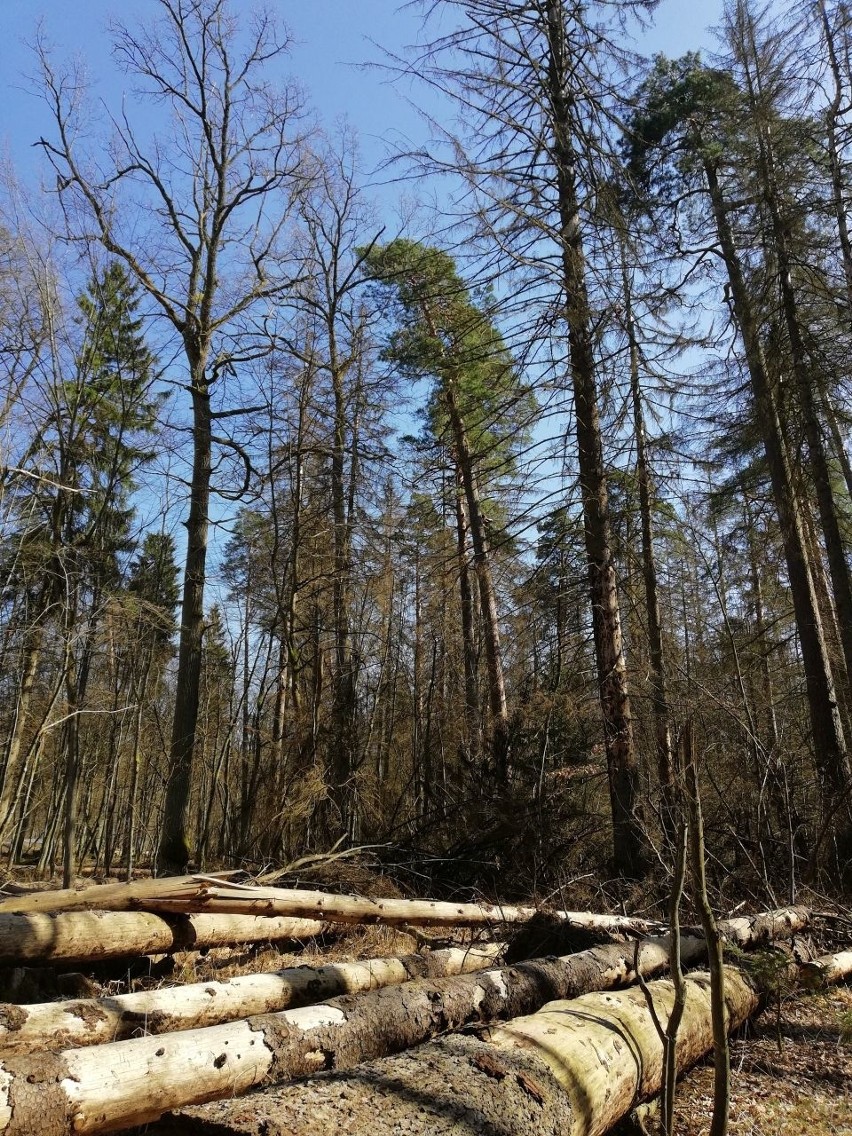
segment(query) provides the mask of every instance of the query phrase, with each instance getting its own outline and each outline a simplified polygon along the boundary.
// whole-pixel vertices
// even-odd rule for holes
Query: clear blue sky
[[[399,12],[397,0],[279,0],[270,7],[277,9],[296,40],[287,70],[303,84],[325,124],[344,115],[358,131],[367,163],[381,159],[384,141],[400,134],[416,139],[422,129],[417,115],[378,71],[359,69],[357,64],[381,61],[381,50],[369,41],[396,52],[416,39],[420,22],[413,11]],[[111,16],[127,21],[156,16],[156,0],[0,0],[0,96],[3,113],[0,123],[0,142],[20,175],[27,182],[40,166],[39,153],[31,144],[51,128],[45,107],[25,89],[34,65],[23,41],[32,40],[38,20],[60,56],[75,55],[84,60],[99,93],[109,103],[120,96],[124,79],[113,71],[106,25]],[[705,28],[718,20],[722,0],[662,0],[646,49],[674,55],[710,44]],[[236,11],[253,7],[249,0],[233,0]]]

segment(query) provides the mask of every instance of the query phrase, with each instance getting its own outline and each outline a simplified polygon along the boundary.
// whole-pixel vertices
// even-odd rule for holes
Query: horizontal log
[[[529,1014],[555,998],[566,999],[591,990],[612,989],[634,981],[636,960],[647,978],[668,968],[669,942],[649,939],[636,944],[610,944],[558,959],[543,959],[441,980],[417,980],[355,996],[333,998],[319,1004],[217,1026],[84,1048],[65,1049],[53,1058],[11,1058],[2,1062],[13,1088],[28,1076],[50,1084],[57,1112],[55,1133],[107,1131],[152,1121],[168,1109],[238,1094],[266,1081],[302,1077],[321,1070],[349,1068],[365,1060],[397,1052],[464,1025]],[[704,955],[705,940],[687,936],[682,943],[682,957],[688,965]]]
[[[173,1119],[180,1132],[189,1136],[336,1136],[343,1131],[354,1136],[388,1136],[401,1132],[414,1136],[601,1136],[640,1099],[659,1091],[663,1060],[662,1046],[642,992],[633,988],[619,992],[588,994],[574,1000],[551,1002],[536,1013],[470,1036],[449,1037],[398,1056],[362,1064],[357,1069],[292,1085],[277,1086],[237,1099],[180,1111]],[[699,974],[687,979],[687,997],[677,1051],[678,1071],[683,1072],[713,1047],[708,974]],[[749,981],[735,969],[726,968],[726,1000],[730,1029],[740,1025],[757,1009],[759,998]],[[665,1023],[675,995],[670,981],[656,981],[647,988],[660,1018]]]
[[[101,1044],[133,1037],[192,1029],[308,1004],[345,994],[354,994],[404,982],[423,976],[440,977],[480,970],[492,965],[505,944],[496,943],[477,948],[451,948],[418,955],[289,968],[272,973],[244,975],[221,982],[211,981],[95,999],[82,999],[26,1005],[0,1005],[0,1054],[35,1052]]]
[[[168,918],[152,913],[129,911],[71,911],[55,913],[0,913],[0,961],[96,961],[104,959],[252,942],[292,940],[313,937],[328,929],[328,924],[314,920],[260,917],[250,914],[226,916],[203,914]]]
[[[158,1034],[201,1027],[279,1010],[404,982],[419,976],[439,977],[479,970],[493,963],[503,944],[492,944],[473,949],[454,948],[396,959],[381,959],[319,967],[298,967],[270,974],[246,975],[223,982],[205,982],[96,999],[80,999],[24,1005],[0,1005],[0,1053],[21,1053],[42,1049],[53,1050],[99,1044],[147,1034]],[[796,907],[722,923],[727,938],[742,947],[760,945],[771,935],[778,939],[802,930],[807,925],[807,910]],[[577,987],[563,987],[561,997],[571,991],[632,980],[632,951],[617,947],[608,953],[608,966],[619,968],[598,979],[591,976]],[[645,941],[642,965],[653,971],[652,958],[665,962],[666,941]],[[684,938],[684,962],[690,966],[704,959],[703,939]],[[583,955],[575,965],[580,968],[584,957],[597,966],[598,955]]]
[[[852,950],[833,954],[824,955],[815,960],[803,964],[799,969],[800,980],[803,986],[813,989],[820,989],[826,986],[836,984],[852,977]]]
[[[134,901],[143,901],[147,897],[188,896],[202,890],[214,878],[224,880],[238,872],[225,872],[213,877],[202,878],[191,875],[148,879],[117,883],[96,885],[88,884],[77,888],[32,890],[0,898],[0,912],[49,912],[92,909],[115,910],[128,910]]]
[[[807,928],[811,919],[810,909],[802,906],[793,906],[753,915],[730,918],[721,921],[719,929],[728,944],[748,949],[789,938]]]
[[[526,922],[539,913],[538,908],[484,903],[455,903],[443,901],[361,897],[295,889],[266,888],[226,883],[222,886],[210,884],[191,896],[154,898],[144,901],[145,909],[169,912],[209,912],[226,913],[249,912],[257,914],[323,919],[338,923],[466,926],[485,925],[493,926]],[[556,911],[546,913],[555,920],[592,930],[644,935],[660,932],[664,927],[658,921],[588,912]]]

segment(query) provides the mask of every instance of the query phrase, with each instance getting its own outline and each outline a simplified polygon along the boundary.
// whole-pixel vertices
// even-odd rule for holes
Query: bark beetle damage
[[[81,1000],[76,1002],[69,1002],[65,1007],[66,1013],[77,1018],[84,1023],[86,1027],[95,1030],[101,1025],[109,1021],[110,1015],[94,1000]]]
[[[29,1016],[28,1010],[24,1007],[18,1006],[11,1004],[4,1004],[0,1010],[0,1030],[4,1030],[7,1032],[14,1032],[19,1030],[24,1026]]]
[[[562,1136],[571,1129],[572,1110],[570,1099],[549,1070],[534,1055],[520,1050],[501,1051],[497,1059],[475,1038],[454,1036],[442,1040],[424,1050],[368,1063],[348,1074],[335,1073],[295,1085],[280,1085],[258,1094],[181,1111],[174,1116],[180,1131],[188,1136],[289,1136],[296,1132],[309,1132],[314,1136],[338,1136],[342,1131],[369,1132],[371,1136],[397,1136],[401,1132],[437,1136]]]
[[[46,1054],[35,1057],[29,1056],[4,1059],[3,1065],[11,1078],[9,1097],[11,1118],[3,1136],[66,1136],[72,1129],[73,1116],[72,1107],[60,1083],[70,1075],[65,1061],[59,1056]]]
[[[358,996],[346,995],[326,1001],[323,1006],[342,1015],[342,1021],[304,1027],[276,1016],[256,1015],[248,1019],[251,1028],[260,1031],[272,1056],[269,1079],[307,1076],[319,1070],[348,1068],[381,1055],[396,1053],[445,1032],[488,1020],[508,1018],[535,1011],[548,1001],[573,996],[586,976],[558,960],[542,960],[495,972],[457,976],[439,983],[426,980],[403,986],[386,987]]]

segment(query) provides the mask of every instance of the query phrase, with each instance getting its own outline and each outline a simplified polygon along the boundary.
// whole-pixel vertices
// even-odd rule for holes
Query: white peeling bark
[[[801,966],[799,972],[802,984],[813,989],[817,989],[838,983],[852,977],[852,951],[846,951],[822,956]]]

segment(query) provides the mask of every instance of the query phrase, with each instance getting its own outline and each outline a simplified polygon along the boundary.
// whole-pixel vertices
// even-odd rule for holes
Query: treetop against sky
[[[291,0],[271,5],[292,36],[292,49],[286,59],[270,68],[303,84],[308,99],[327,128],[344,119],[357,131],[365,168],[376,167],[396,144],[404,146],[423,137],[425,128],[412,101],[434,98],[429,92],[404,83],[392,84],[380,68],[363,65],[383,63],[384,53],[403,54],[406,46],[417,42],[422,27],[417,7],[402,7],[397,0]],[[34,42],[39,28],[60,61],[69,57],[81,60],[99,99],[113,112],[133,96],[132,80],[123,78],[110,57],[109,22],[114,19],[130,24],[157,16],[155,0],[4,0],[0,17],[0,81],[4,110],[0,139],[22,181],[35,180],[46,168],[33,144],[51,128],[48,112],[27,78],[37,70],[28,45]],[[661,0],[654,27],[637,47],[648,53],[661,52],[672,55],[713,45],[707,28],[719,20],[721,0]],[[256,6],[249,0],[233,0],[234,11],[240,15]],[[144,102],[130,106],[137,120],[147,111]],[[383,199],[390,204],[398,195],[393,186]],[[424,102],[421,109],[436,114],[436,105]]]

